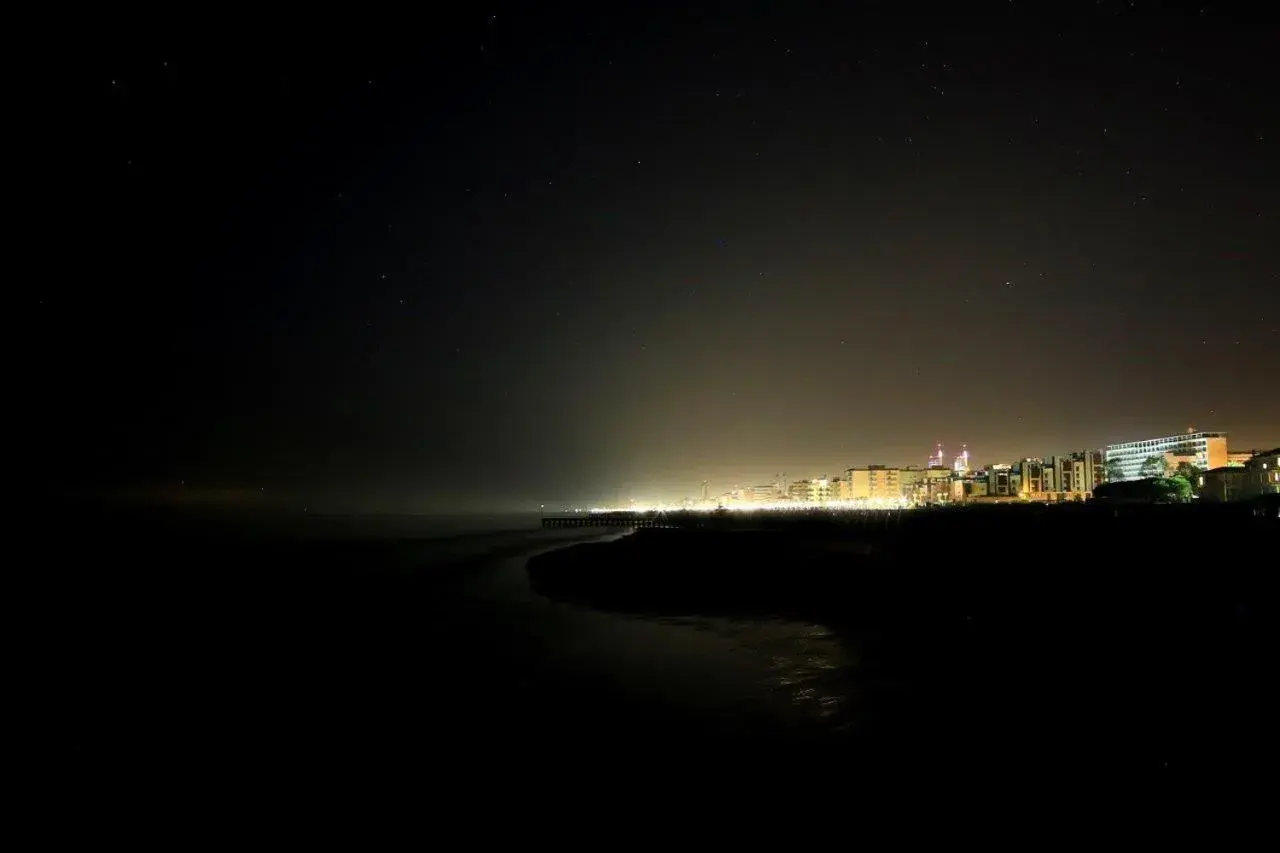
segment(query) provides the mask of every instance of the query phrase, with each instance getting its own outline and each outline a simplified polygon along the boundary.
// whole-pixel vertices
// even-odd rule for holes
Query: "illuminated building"
[[[1245,467],[1250,471],[1253,484],[1252,489],[1258,494],[1280,494],[1280,448],[1254,454]]]
[[[1016,494],[1026,500],[1043,501],[1084,500],[1091,497],[1093,489],[1102,484],[1106,478],[1102,450],[1093,450],[1043,458],[1027,458],[1013,466],[1011,484]]]
[[[1069,499],[1082,499],[1091,496],[1093,489],[1105,482],[1104,454],[1102,450],[1085,450],[1051,458],[1054,469],[1054,481],[1057,489]]]
[[[928,504],[948,501],[952,499],[951,481],[954,473],[946,467],[932,467],[923,469],[909,466],[898,471],[902,496],[910,502],[918,504]]]
[[[833,481],[832,490],[833,498],[844,501],[879,501],[898,500],[913,504],[945,502],[952,499],[953,470],[946,465],[942,447],[940,443],[929,459],[929,467],[923,468],[914,466],[898,467],[879,464],[847,468],[844,477]],[[958,459],[967,473],[968,467],[967,449]]]
[[[842,502],[852,500],[849,477],[836,477],[831,480],[830,496],[832,501]]]
[[[969,472],[969,455],[967,449],[967,444],[962,445],[962,452],[958,454],[953,462],[953,469],[956,474],[963,476]],[[941,448],[939,445],[939,456],[941,453]]]
[[[1012,466],[1007,464],[998,464],[987,467],[987,497],[1011,497],[1017,494],[1016,482],[1013,477]]]
[[[825,476],[803,480],[792,482],[787,490],[791,500],[814,503],[827,502],[830,497],[830,481],[825,477]]]
[[[1251,451],[1228,451],[1226,466],[1246,466],[1254,456],[1259,455],[1258,451],[1249,450]]]
[[[952,500],[960,502],[985,499],[988,495],[988,483],[987,472],[973,472],[963,478],[956,478],[951,481],[951,496]]]
[[[756,502],[775,502],[782,497],[782,492],[776,484],[756,485],[748,487],[742,490],[742,499],[747,501]]]
[[[965,474],[952,474],[949,486],[952,500],[1001,502],[1011,500],[1047,502],[1088,500],[1094,489],[1105,481],[1105,470],[1102,450],[1086,450],[1042,458],[1025,458],[1016,463],[991,465],[982,470]]]
[[[1198,456],[1193,452],[1180,452],[1169,451],[1164,454],[1167,472],[1171,473],[1175,472],[1179,465],[1184,463],[1199,467]],[[1244,467],[1256,455],[1256,451],[1227,451],[1225,467]]]
[[[946,468],[942,444],[938,443],[935,454],[929,457],[927,467],[931,469]]]
[[[1026,458],[1012,466],[1011,485],[1019,497],[1028,500],[1053,500],[1052,495],[1057,492],[1054,466],[1039,458]]]
[[[924,470],[922,481],[914,497],[916,503],[932,504],[946,502],[951,499],[951,482],[953,478],[953,472],[945,468],[933,468]]]
[[[935,471],[940,469],[924,469],[913,466],[909,466],[898,471],[898,476],[902,497],[914,502],[921,502],[925,492],[924,484],[926,471]]]
[[[1186,434],[1140,440],[1106,446],[1105,457],[1107,464],[1117,459],[1122,479],[1128,480],[1140,478],[1143,464],[1150,457],[1163,457],[1170,452],[1177,457],[1192,460],[1197,467],[1208,470],[1226,466],[1228,462],[1227,437],[1226,432],[1203,432],[1189,428]]]
[[[848,488],[851,500],[897,500],[903,497],[900,469],[882,465],[870,465],[846,469],[846,475],[849,483]]]

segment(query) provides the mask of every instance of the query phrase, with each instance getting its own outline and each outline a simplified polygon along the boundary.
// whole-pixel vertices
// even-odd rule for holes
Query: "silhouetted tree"
[[[1193,490],[1190,482],[1184,477],[1175,475],[1158,481],[1161,487],[1166,493],[1167,499],[1185,503],[1191,500]]]
[[[1201,478],[1204,472],[1201,468],[1191,463],[1183,461],[1178,463],[1172,476],[1184,478],[1190,484],[1192,495],[1198,495],[1201,487]]]
[[[1171,478],[1147,478],[1104,484],[1096,488],[1093,493],[1095,499],[1107,501],[1145,503],[1161,503],[1184,502],[1190,500],[1190,484],[1180,476]]]
[[[1154,455],[1146,458],[1143,462],[1139,473],[1142,478],[1164,478],[1168,472],[1167,471],[1168,466],[1167,459],[1161,455]]]
[[[1113,457],[1106,460],[1105,467],[1105,480],[1109,483],[1119,482],[1124,480],[1124,476],[1122,471],[1120,459]]]

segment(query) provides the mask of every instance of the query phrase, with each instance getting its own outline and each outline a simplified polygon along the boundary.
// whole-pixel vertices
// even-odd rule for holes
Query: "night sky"
[[[1228,430],[1234,449],[1280,444],[1280,78],[1274,25],[1219,9],[1106,0],[1065,15],[1025,2],[969,4],[965,16],[889,15],[899,3],[562,6],[498,4],[412,21],[335,22],[323,36],[313,24],[243,21],[167,34],[119,20],[68,46],[55,112],[61,165],[51,175],[43,228],[55,237],[29,292],[35,304],[17,322],[37,334],[37,452],[46,486],[350,510],[508,509],[696,495],[704,478],[716,492],[786,472],[794,479],[871,463],[923,465],[936,441],[986,464],[1198,428]]]

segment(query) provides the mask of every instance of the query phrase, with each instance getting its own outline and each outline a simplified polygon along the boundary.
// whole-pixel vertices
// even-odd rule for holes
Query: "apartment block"
[[[870,465],[863,467],[856,467],[847,469],[848,490],[851,500],[895,500],[903,498],[902,479],[902,470],[884,465]]]

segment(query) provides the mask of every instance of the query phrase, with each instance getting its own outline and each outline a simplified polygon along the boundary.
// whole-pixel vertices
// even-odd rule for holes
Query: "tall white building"
[[[1194,464],[1205,470],[1227,465],[1227,434],[1223,432],[1209,432],[1189,430],[1186,434],[1140,440],[1106,446],[1106,465],[1111,466],[1113,459],[1118,460],[1120,472],[1125,480],[1139,479],[1143,463],[1150,457],[1164,457],[1167,453],[1194,458]]]

